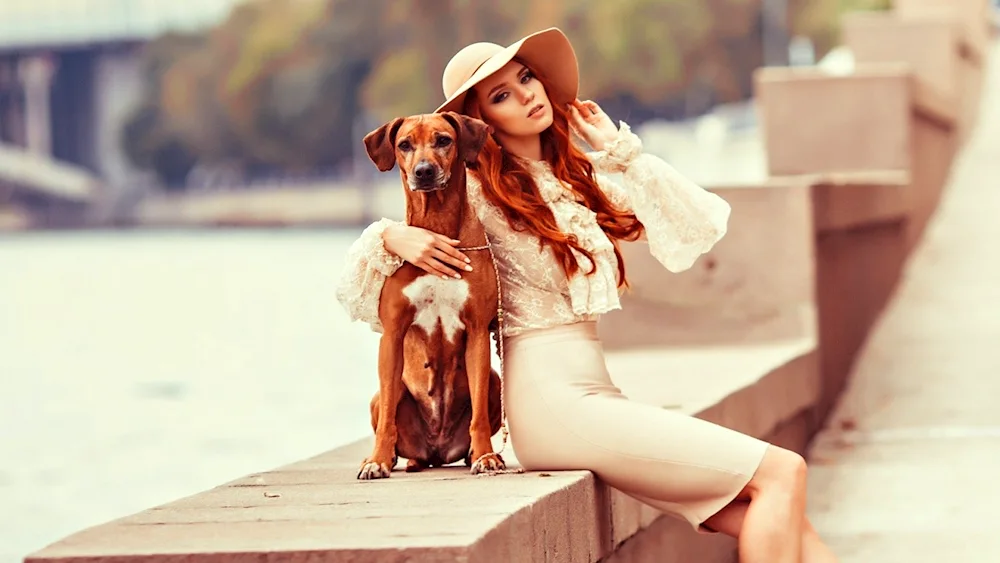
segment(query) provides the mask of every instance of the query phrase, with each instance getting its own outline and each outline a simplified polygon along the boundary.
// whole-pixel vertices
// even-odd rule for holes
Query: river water
[[[377,385],[376,366],[377,336],[361,323],[351,323],[335,299],[334,290],[347,248],[360,231],[212,231],[44,233],[0,237],[0,506],[0,563],[15,563],[28,553],[78,530],[201,491],[238,477],[308,457],[369,434],[367,404]]]

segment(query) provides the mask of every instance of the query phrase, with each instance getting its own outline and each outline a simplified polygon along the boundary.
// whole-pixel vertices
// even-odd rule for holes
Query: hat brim
[[[436,109],[435,113],[450,111],[461,113],[469,90],[483,80],[501,69],[516,57],[522,60],[533,70],[544,78],[548,87],[547,93],[551,101],[558,103],[569,103],[577,98],[579,87],[579,69],[577,57],[569,40],[563,32],[557,28],[550,28],[529,35],[502,50],[485,61],[461,87]]]

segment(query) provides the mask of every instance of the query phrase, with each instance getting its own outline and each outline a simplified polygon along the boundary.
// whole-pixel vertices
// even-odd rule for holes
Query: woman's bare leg
[[[777,563],[836,563],[836,557],[823,542],[805,515],[806,475],[805,463],[799,455],[772,446],[768,451],[760,468],[739,499],[729,505],[705,522],[706,527],[738,539],[739,556],[742,563],[770,561]]]
[[[714,530],[727,535],[738,538],[742,527],[746,512],[749,506],[749,502],[744,500],[736,500],[710,519],[706,524]],[[802,538],[802,563],[837,563],[838,559],[826,544],[822,540],[807,518],[804,522],[804,530]]]
[[[806,472],[804,459],[792,452],[771,446],[767,450],[758,470],[743,491],[742,497],[749,498],[742,520],[738,527],[729,522],[718,522],[720,514],[706,522],[707,526],[737,538],[740,563],[801,563],[802,539],[804,528]]]
[[[831,549],[827,546],[809,521],[806,518],[804,522],[805,528],[803,539],[803,563],[837,563],[838,559]]]

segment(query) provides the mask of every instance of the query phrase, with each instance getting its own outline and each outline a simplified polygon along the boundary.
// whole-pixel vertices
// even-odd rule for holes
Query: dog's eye
[[[407,140],[403,140],[405,141],[400,142],[398,146],[399,150],[404,151],[408,151],[412,150],[412,144]]]
[[[439,136],[436,140],[435,144],[437,148],[443,148],[448,147],[452,142],[452,138],[444,136]]]

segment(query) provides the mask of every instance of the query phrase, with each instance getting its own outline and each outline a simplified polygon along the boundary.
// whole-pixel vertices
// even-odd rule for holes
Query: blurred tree
[[[132,162],[155,169],[162,179],[175,182],[199,160],[209,162],[231,159],[241,162],[249,169],[305,169],[328,168],[349,157],[356,142],[352,137],[354,121],[360,112],[359,88],[371,70],[371,62],[382,50],[379,20],[386,0],[372,0],[362,3],[345,0],[254,0],[238,5],[227,20],[203,36],[165,36],[151,43],[145,54],[148,90],[146,100],[127,123],[122,135]],[[170,160],[170,174],[154,163],[162,145],[169,143],[198,158]],[[175,170],[182,161],[188,170]]]
[[[259,3],[260,12],[248,29],[222,27],[219,32],[242,38],[234,43],[238,46],[228,57],[216,84],[216,94],[222,103],[240,155],[254,165],[289,169],[309,169],[332,166],[350,154],[354,119],[359,112],[358,89],[370,70],[372,54],[379,51],[377,27],[379,0],[360,3],[347,0],[271,0]]]
[[[205,37],[198,35],[168,34],[147,45],[143,54],[142,72],[147,86],[147,97],[131,114],[126,120],[122,130],[121,141],[125,154],[135,165],[153,170],[169,187],[179,185],[196,162],[195,151],[186,140],[182,131],[182,124],[173,122],[166,114],[161,102],[163,91],[161,77],[171,70],[177,61],[205,49]]]
[[[531,12],[531,0],[510,0],[501,3],[490,0],[400,0],[382,21],[383,32],[391,43],[391,47],[384,50],[363,89],[364,106],[369,109],[380,119],[388,119],[396,116],[429,111],[444,101],[441,80],[446,63],[460,49],[471,42],[484,41],[508,44]]]
[[[890,10],[892,7],[892,0],[840,0],[841,12],[865,10],[868,11],[873,11]]]
[[[186,145],[181,137],[164,128],[165,121],[156,106],[145,104],[134,111],[123,127],[121,139],[127,156],[137,166],[154,171],[168,189],[172,190],[182,186],[187,175],[197,162],[197,157]]]
[[[621,3],[575,2],[576,13],[568,14],[569,29],[582,31],[578,34],[587,41],[577,41],[583,70],[582,87],[588,95],[599,99],[619,115],[631,114],[641,120],[648,117],[679,117],[703,111],[715,103],[740,99],[749,95],[750,73],[759,64],[760,40],[756,30],[760,0],[710,0],[695,3],[682,0],[627,0]]]

